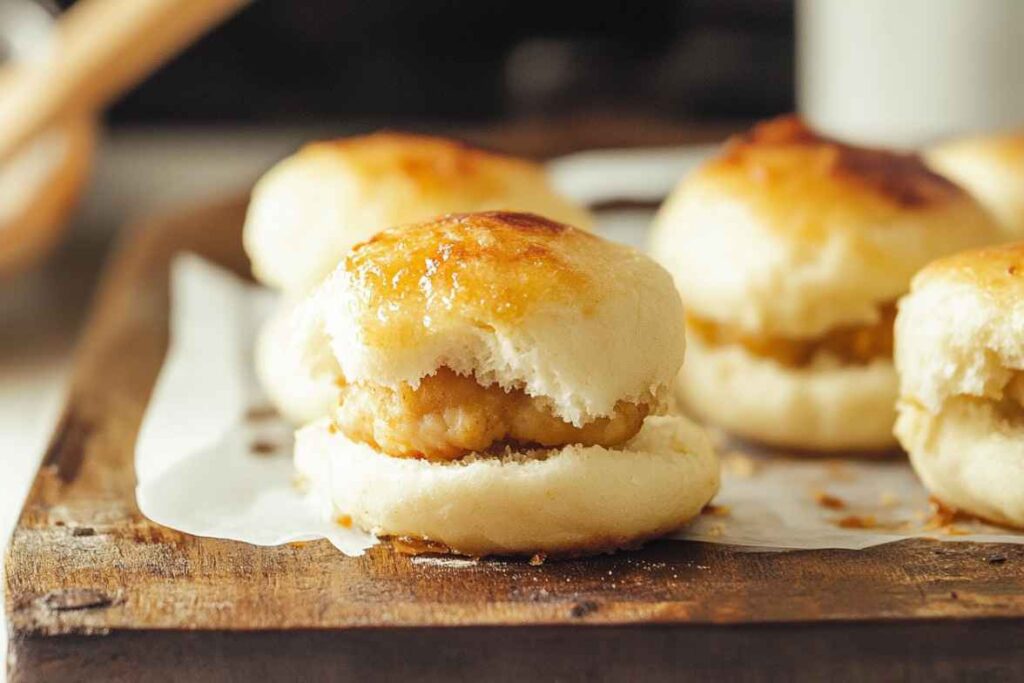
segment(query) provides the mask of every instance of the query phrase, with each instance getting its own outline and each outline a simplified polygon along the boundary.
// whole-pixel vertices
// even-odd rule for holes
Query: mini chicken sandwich
[[[332,373],[340,391],[334,413],[298,431],[295,456],[297,469],[315,492],[332,503],[333,512],[380,536],[417,539],[466,555],[583,555],[629,547],[676,529],[700,512],[719,487],[719,462],[702,430],[683,418],[661,414],[685,352],[682,307],[669,275],[644,254],[533,214],[492,212],[449,215],[429,222],[387,230],[355,248],[305,304],[307,359],[320,370]]]
[[[901,300],[896,323],[896,362],[900,378],[900,397],[896,433],[924,485],[943,504],[994,522],[1024,528],[1024,243],[970,251],[932,263],[915,278],[911,293]]]
[[[680,376],[680,393],[687,409],[744,437],[770,445],[812,451],[883,450],[895,445],[892,434],[898,385],[892,359],[892,330],[896,300],[908,290],[912,274],[936,257],[1001,239],[998,227],[978,203],[956,185],[928,169],[918,157],[850,146],[815,134],[797,118],[785,117],[764,123],[727,143],[723,151],[681,182],[660,211],[653,229],[652,253],[672,273],[686,308],[689,359]]]
[[[262,385],[279,412],[298,424],[326,414],[336,393],[333,384],[305,375],[290,337],[295,323],[294,303],[325,278],[352,247],[388,227],[427,220],[448,213],[496,209],[530,211],[588,229],[592,221],[587,211],[556,192],[542,166],[533,162],[480,150],[449,139],[388,132],[310,144],[270,169],[255,186],[242,237],[257,280],[284,293],[279,309],[263,328],[256,348],[256,367]]]
[[[275,165],[256,184],[247,213],[243,241],[257,280],[289,294],[305,294],[325,278],[354,245],[386,228],[428,220],[447,213],[498,210],[530,211],[586,229],[592,222],[588,212],[557,192],[541,164],[487,151],[445,138],[381,131],[374,134],[312,143]]]

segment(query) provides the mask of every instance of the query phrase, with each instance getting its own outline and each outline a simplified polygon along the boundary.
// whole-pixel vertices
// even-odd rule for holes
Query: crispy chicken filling
[[[597,419],[577,427],[552,413],[546,401],[529,396],[520,389],[506,390],[496,384],[482,386],[472,377],[459,375],[442,367],[435,375],[424,378],[416,389],[404,384],[396,389],[365,382],[342,385],[340,403],[336,417],[338,427],[352,440],[364,443],[391,456],[422,458],[433,460],[454,460],[472,452],[484,451],[496,445],[555,447],[571,444],[614,446],[622,444],[637,433],[649,411],[648,405],[619,401],[612,416]]]
[[[1004,390],[1004,397],[1008,398],[1017,403],[1019,407],[1024,408],[1024,372],[1019,371],[1014,373]]]
[[[750,334],[734,326],[721,324],[709,319],[687,313],[687,328],[709,346],[740,345],[749,353],[792,368],[804,368],[810,366],[817,358],[828,356],[848,365],[866,365],[879,358],[891,358],[893,351],[893,326],[896,314],[896,303],[888,303],[881,306],[879,320],[872,325],[854,325],[837,327],[816,338],[800,339],[775,336]]]
[[[995,407],[1003,418],[1014,423],[1020,423],[1024,418],[1024,372],[1015,371],[1002,391],[1002,400],[995,401]]]

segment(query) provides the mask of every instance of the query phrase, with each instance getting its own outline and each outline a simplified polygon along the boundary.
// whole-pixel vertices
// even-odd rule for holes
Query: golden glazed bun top
[[[1024,305],[1024,241],[966,251],[940,259],[930,264],[915,277],[913,288],[917,290],[937,281],[967,285],[983,293],[988,298],[1003,306]]]
[[[966,138],[950,141],[937,146],[927,153],[928,163],[937,170],[954,180],[976,196],[1001,222],[1009,238],[1019,239],[1024,237],[1024,131],[1015,131],[979,137]]]
[[[291,293],[305,293],[325,277],[352,246],[389,227],[426,220],[445,213],[499,209],[531,211],[586,228],[591,225],[588,213],[554,191],[542,167],[532,162],[491,153],[443,138],[383,132],[365,136],[311,144],[273,167],[255,186],[244,230],[244,242],[257,279]]]
[[[746,134],[735,136],[727,142],[722,153],[703,168],[702,174],[728,185],[733,193],[755,204],[767,216],[777,213],[776,220],[766,221],[766,229],[778,231],[800,239],[820,237],[833,226],[816,219],[815,215],[838,209],[858,217],[867,211],[920,210],[961,198],[963,193],[954,183],[930,170],[917,155],[853,146],[819,135],[796,116],[785,116],[759,124]]]
[[[668,274],[644,254],[569,226],[531,214],[504,212],[448,215],[426,223],[386,230],[354,249],[310,299],[311,338],[311,353],[322,360],[329,341],[341,373],[349,382],[366,381],[387,386],[411,384],[445,366],[463,375],[474,375],[482,385],[495,383],[550,399],[553,413],[578,425],[594,418],[611,415],[617,401],[649,402],[665,391],[683,362],[684,344],[682,306]]]
[[[938,412],[947,398],[960,395],[1000,399],[1013,376],[1024,368],[1024,242],[964,252],[932,263],[915,277],[911,293],[902,299],[896,323],[896,361],[901,380],[901,395],[904,400],[912,400],[932,412]]]
[[[856,147],[817,135],[796,117],[783,117],[756,126],[751,132],[728,141],[720,154],[681,182],[660,212],[654,226],[652,248],[657,258],[673,273],[686,305],[697,314],[753,332],[811,338],[839,325],[875,323],[879,307],[904,293],[914,272],[934,258],[969,247],[999,241],[1000,233],[992,218],[965,191],[932,171],[916,156]]]

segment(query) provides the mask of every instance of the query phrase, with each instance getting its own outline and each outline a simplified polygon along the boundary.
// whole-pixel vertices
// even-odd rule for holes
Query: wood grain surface
[[[136,680],[228,680],[252,676],[377,677],[418,674],[425,679],[480,677],[521,681],[525,675],[566,679],[643,677],[653,680],[726,676],[755,680],[777,678],[945,678],[985,674],[988,679],[1024,676],[1018,645],[1024,632],[1024,546],[911,541],[859,551],[748,552],[721,545],[658,541],[637,552],[532,566],[522,561],[460,561],[400,555],[384,544],[357,558],[346,558],[324,541],[270,548],[192,537],[154,525],[140,515],[134,500],[133,452],[135,436],[167,346],[169,263],[174,254],[189,250],[245,274],[239,235],[246,201],[240,198],[143,223],[127,233],[104,278],[87,331],[80,344],[66,408],[13,536],[7,559],[6,604],[11,633],[11,680]]]

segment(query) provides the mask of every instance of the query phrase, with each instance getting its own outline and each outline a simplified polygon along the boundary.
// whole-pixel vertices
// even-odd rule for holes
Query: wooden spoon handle
[[[10,76],[5,75],[0,93],[0,164],[22,144],[65,115],[98,111],[176,54],[207,30],[245,4],[247,0],[80,0],[59,20],[49,52],[39,61],[16,64]]]

